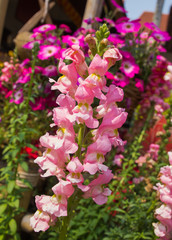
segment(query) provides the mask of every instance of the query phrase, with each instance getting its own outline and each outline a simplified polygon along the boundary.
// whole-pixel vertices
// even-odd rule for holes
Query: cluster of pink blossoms
[[[170,96],[170,91],[172,88],[172,79],[170,71],[170,63],[163,57],[158,55],[156,64],[152,71],[151,75],[149,77],[149,83],[146,88],[144,93],[142,95],[142,101],[140,102],[141,106],[141,110],[144,115],[146,113],[148,108],[150,108],[152,102],[156,103],[155,104],[155,110],[156,118],[161,118],[164,111],[169,108],[169,104],[164,100]]]
[[[170,240],[172,236],[172,152],[168,152],[169,158],[170,166],[165,166],[160,169],[160,179],[161,183],[157,183],[156,187],[154,187],[158,192],[160,199],[163,203],[160,207],[155,210],[155,215],[159,222],[155,223],[153,223],[155,235],[159,237],[159,240]]]
[[[111,150],[112,146],[124,145],[117,130],[126,122],[127,114],[124,109],[118,108],[116,102],[122,101],[123,97],[123,90],[114,85],[106,86],[105,74],[109,68],[122,58],[117,48],[109,48],[101,57],[96,53],[89,66],[85,61],[85,55],[78,45],[74,45],[63,53],[63,59],[60,59],[59,66],[59,71],[62,75],[57,82],[50,78],[50,82],[53,82],[52,90],[58,90],[62,92],[58,97],[56,102],[59,106],[53,109],[53,122],[52,127],[59,127],[55,135],[46,134],[40,138],[41,145],[46,148],[42,157],[38,157],[35,161],[45,173],[41,175],[45,177],[52,176],[57,176],[58,182],[52,189],[54,196],[36,196],[36,201],[37,211],[31,219],[31,225],[35,231],[45,231],[55,222],[58,217],[67,216],[67,207],[68,199],[78,191],[82,194],[84,198],[91,198],[99,205],[106,203],[107,197],[112,193],[106,186],[113,177],[111,170],[104,164],[105,160],[105,155]],[[66,60],[71,60],[70,65],[65,63]],[[99,106],[95,105],[95,99],[99,102]],[[88,138],[91,134],[91,144]]]

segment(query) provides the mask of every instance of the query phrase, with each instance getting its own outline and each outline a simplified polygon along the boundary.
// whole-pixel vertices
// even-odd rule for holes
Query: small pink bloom
[[[60,47],[52,45],[43,45],[45,46],[40,46],[40,50],[38,54],[38,58],[42,60],[45,60],[51,58],[49,57],[54,57],[59,53],[60,49]]]
[[[92,197],[93,200],[99,205],[101,205],[107,202],[107,195],[108,197],[111,193],[111,192],[108,188],[104,188],[103,185],[109,183],[109,182],[113,177],[113,173],[112,175],[111,170],[106,170],[108,171],[103,172],[103,174],[99,174],[98,178],[94,179],[89,185],[90,189],[86,192],[84,193],[84,197],[87,198]]]
[[[111,2],[115,7],[116,8],[121,12],[126,13],[128,12],[123,8],[123,7],[118,4],[117,3],[115,0],[111,0]]]
[[[83,183],[84,181],[84,179],[81,173],[82,172],[84,168],[82,164],[81,163],[78,158],[72,158],[72,160],[70,161],[66,167],[66,169],[70,172],[67,176],[66,179],[72,183],[73,184]]]
[[[129,77],[128,77],[122,73],[121,72],[117,72],[114,76],[114,81],[112,82],[118,86],[123,87],[124,87],[130,83],[130,81]]]
[[[37,210],[34,215],[30,218],[30,224],[32,228],[33,228],[35,232],[44,231],[46,231],[50,226],[51,217],[45,212],[44,212]]]
[[[45,67],[42,72],[42,74],[48,77],[50,77],[57,76],[58,72],[57,74],[57,67],[53,65],[48,65],[50,66]]]
[[[168,32],[158,31],[159,32],[154,31],[154,33],[153,31],[151,35],[156,41],[160,42],[169,41],[171,38]]]
[[[104,59],[108,61],[108,68],[109,68],[115,64],[117,60],[118,61],[122,59],[122,55],[121,54],[117,48],[112,48],[110,49],[109,49],[104,53],[103,58]]]
[[[63,37],[62,35],[62,42],[65,43],[66,43],[70,46],[75,45],[79,45],[80,42],[79,41],[76,37],[68,35],[64,35]]]
[[[93,118],[93,111],[91,105],[90,107],[87,103],[81,104],[83,103],[79,103],[73,110],[73,113],[75,117],[77,122],[80,123],[85,123],[87,127],[92,128],[97,128],[99,124],[98,120]]]
[[[57,29],[56,28],[56,26],[52,24],[45,24],[43,25],[42,25],[33,29],[34,34],[36,32],[38,32],[43,33]]]
[[[117,156],[116,154],[113,161],[114,165],[118,165],[117,166],[121,167],[122,163],[122,159],[125,157],[121,154],[117,154]]]
[[[29,103],[33,111],[44,110],[45,109],[46,99],[41,97],[39,97],[35,99],[35,103],[31,102]]]
[[[55,185],[52,189],[56,196],[57,195],[64,195],[68,198],[74,193],[74,189],[72,185],[69,181],[60,180],[58,184]]]
[[[71,33],[72,32],[70,28],[70,27],[65,24],[61,24],[60,23],[59,28],[64,30],[66,32]]]
[[[136,84],[135,85],[139,90],[140,92],[144,92],[144,84],[143,80],[136,78],[135,77]]]
[[[127,21],[129,22],[124,22],[117,24],[115,25],[117,26],[115,26],[118,32],[126,34],[127,33],[134,32],[138,32],[141,26],[141,24],[137,21],[130,21],[132,22]]]
[[[14,102],[15,104],[19,104],[23,102],[24,100],[23,94],[23,90],[21,89],[17,91],[16,91],[13,96],[10,100],[10,102]]]
[[[138,74],[140,69],[138,65],[132,61],[128,60],[124,60],[121,65],[120,70],[128,77],[133,78],[135,74]]]
[[[89,74],[95,74],[101,76],[105,76],[103,75],[107,72],[108,68],[108,61],[104,59],[103,59],[97,54],[96,54],[93,59],[88,69]],[[111,53],[107,52],[107,58],[109,58],[109,54]],[[112,55],[111,57],[113,58]]]

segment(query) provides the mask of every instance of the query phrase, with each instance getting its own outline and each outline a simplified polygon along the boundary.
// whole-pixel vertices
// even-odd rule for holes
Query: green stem
[[[62,225],[59,236],[59,240],[66,240],[67,238],[67,232],[70,221],[73,217],[75,213],[75,210],[80,200],[80,199],[79,195],[77,191],[75,191],[75,194],[71,196],[69,200],[68,201],[68,215],[65,217],[63,217]]]
[[[81,155],[82,145],[84,137],[85,129],[85,124],[83,125],[84,124],[80,124],[80,128],[78,134],[78,149],[76,153],[76,155],[81,161]]]
[[[153,104],[149,110],[148,115],[142,130],[140,134],[138,139],[136,138],[132,144],[131,142],[131,150],[129,147],[129,152],[127,152],[125,159],[125,160],[127,164],[127,170],[126,168],[126,164],[123,165],[123,169],[122,172],[125,171],[125,173],[121,179],[119,183],[117,188],[116,189],[115,194],[116,194],[128,176],[128,173],[132,170],[134,166],[133,165],[135,162],[137,154],[136,155],[137,146],[141,144],[143,140],[145,133],[148,127],[154,111],[154,106]],[[133,150],[134,148],[134,152]]]

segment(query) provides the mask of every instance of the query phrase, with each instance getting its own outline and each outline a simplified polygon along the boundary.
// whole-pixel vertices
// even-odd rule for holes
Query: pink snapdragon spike
[[[168,166],[161,167],[160,172],[160,179],[161,183],[157,183],[155,188],[153,189],[157,190],[160,198],[160,200],[163,204],[158,208],[155,211],[155,216],[158,220],[160,222],[154,223],[153,222],[154,230],[155,234],[163,240],[164,239],[170,240],[171,239],[172,219],[172,169],[170,155],[169,153],[169,158],[170,166],[166,165]]]
[[[106,87],[106,80],[105,75],[109,68],[123,57],[116,48],[108,49],[102,57],[96,53],[89,65],[85,61],[85,54],[78,45],[72,45],[70,48],[65,50],[62,55],[63,59],[60,59],[58,69],[62,76],[56,81],[52,79],[48,80],[53,84],[51,89],[61,91],[61,93],[57,98],[55,103],[59,105],[52,110],[53,122],[50,126],[54,128],[54,134],[45,133],[40,139],[40,143],[45,149],[43,155],[36,158],[35,162],[40,166],[43,177],[56,176],[58,183],[52,189],[54,196],[44,196],[36,197],[38,211],[31,220],[31,224],[36,231],[45,231],[54,221],[57,217],[68,217],[68,208],[72,208],[72,203],[75,203],[77,194],[79,194],[79,199],[82,197],[87,198],[91,198],[99,205],[106,203],[107,199],[111,192],[107,185],[113,177],[112,171],[106,165],[106,154],[111,151],[112,146],[125,146],[119,135],[118,129],[123,125],[127,118],[127,114],[124,109],[118,108],[116,102],[123,101],[123,90],[113,84]],[[42,228],[37,226],[41,224],[43,220],[42,215],[48,217]],[[94,106],[96,98],[101,103]],[[66,60],[70,60],[71,64],[65,64]],[[38,212],[41,212],[41,217]]]

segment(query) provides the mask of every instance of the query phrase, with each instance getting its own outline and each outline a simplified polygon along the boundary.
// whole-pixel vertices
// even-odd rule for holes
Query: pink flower
[[[86,171],[90,173],[91,175],[95,174],[98,170],[103,171],[101,172],[107,171],[108,168],[104,165],[102,164],[105,160],[105,159],[104,155],[111,150],[111,144],[107,136],[100,136],[95,142],[88,147],[86,155],[84,161],[84,171]]]
[[[78,147],[76,143],[75,144],[75,139],[74,130],[69,130],[65,128],[60,128],[57,130],[57,134],[55,136],[51,135],[48,134],[50,133],[47,133],[40,138],[40,142],[42,146],[52,149],[56,150],[57,149],[62,149],[68,153],[73,153],[77,151]],[[71,122],[68,122],[68,126],[70,123]]]
[[[50,196],[43,195],[39,196],[39,203],[36,204],[41,206],[43,212],[49,214],[49,216],[53,216],[54,218],[56,217],[67,216],[67,198],[66,196],[61,194],[62,195],[53,195],[52,197]]]
[[[80,103],[73,109],[73,113],[76,118],[76,122],[77,120],[78,124],[81,123],[85,123],[87,127],[92,128],[97,128],[99,124],[98,120],[93,118],[93,111],[91,106],[90,106],[86,103],[82,104],[84,103]]]
[[[156,41],[160,42],[163,41],[161,42],[168,41],[171,39],[171,38],[169,34],[167,33],[169,32],[157,31],[159,32],[154,31],[154,33],[153,31],[151,35]]]
[[[50,77],[57,76],[58,72],[57,74],[57,67],[53,65],[48,65],[50,66],[45,67],[42,72],[42,74],[48,77]]]
[[[14,102],[15,104],[19,104],[23,102],[24,100],[23,94],[23,90],[21,89],[17,91],[16,91],[13,96],[10,100],[10,102]]]
[[[118,34],[113,34],[113,33],[109,35],[108,40],[111,42],[116,46],[119,44],[124,44],[125,42],[124,38]]]
[[[101,174],[89,184],[90,189],[86,192],[84,193],[84,197],[87,198],[92,197],[93,200],[99,205],[101,205],[107,202],[107,195],[108,197],[111,193],[111,192],[108,188],[104,188],[103,185],[104,184],[108,184],[113,177],[113,173],[112,175],[111,170],[107,170],[106,172],[103,172],[103,174]]]
[[[89,74],[95,74],[101,76],[105,76],[103,75],[107,72],[109,64],[107,60],[103,59],[97,54],[96,54],[93,59],[88,69]],[[107,56],[108,59],[112,61],[112,59],[116,59],[115,58],[114,54],[115,55],[114,51],[110,52],[110,51],[104,56]],[[117,54],[116,57],[117,59]],[[113,57],[112,55],[113,53]],[[111,54],[111,58],[110,56]]]
[[[56,57],[60,50],[60,47],[52,45],[43,45],[45,46],[40,46],[40,50],[38,54],[38,58],[42,60],[49,59],[49,58],[54,56],[55,57]]]
[[[35,99],[35,103],[31,102],[29,103],[33,111],[44,110],[45,109],[46,99],[41,97],[39,97]]]
[[[118,86],[123,87],[124,87],[130,83],[129,77],[128,77],[122,73],[121,72],[117,72],[114,76],[114,81],[112,82]]]
[[[113,161],[114,165],[118,165],[117,166],[121,167],[122,163],[122,159],[125,157],[121,154],[117,154],[117,156],[116,154]]]
[[[112,48],[110,49],[109,49],[104,53],[103,58],[104,59],[108,61],[108,68],[109,68],[115,64],[117,60],[118,61],[122,59],[122,56],[117,48]]]
[[[43,25],[42,25],[33,29],[34,34],[36,32],[38,32],[43,33],[57,29],[56,28],[56,26],[52,24],[45,24]]]
[[[44,231],[45,231],[50,227],[51,217],[45,212],[38,210],[37,210],[34,215],[30,218],[30,224],[32,228],[33,228],[35,232]]]
[[[72,96],[74,96],[75,92],[77,88],[77,85],[78,77],[76,69],[74,63],[72,63],[68,65],[65,64],[62,59],[60,59],[59,66],[59,71],[62,75],[63,74],[58,80],[56,83],[55,80],[51,79],[49,79],[50,82],[54,82],[54,84],[51,88],[52,90],[56,90],[57,89],[63,93],[68,93]]]
[[[112,137],[116,136],[116,132],[114,130],[121,127],[124,123],[125,122],[127,117],[127,113],[123,111],[124,110],[118,108],[114,106],[110,110],[104,117],[102,122],[98,130],[99,134],[101,135],[105,134],[110,137]]]
[[[118,4],[117,4],[115,0],[111,0],[111,2],[120,12],[127,13],[127,12],[123,7]]]
[[[55,176],[59,179],[60,179],[63,177],[65,177],[64,169],[65,165],[65,163],[69,157],[69,154],[64,153],[62,150],[47,149],[43,154],[43,156],[39,157],[36,158],[34,162],[38,164],[41,169],[46,172],[42,174],[42,177]]]
[[[137,21],[130,21],[132,22],[127,21],[129,22],[124,22],[117,24],[116,22],[116,26],[115,26],[118,32],[126,34],[127,33],[134,32],[138,32],[141,26],[141,24]]]
[[[60,180],[59,183],[54,186],[53,187],[52,189],[56,196],[60,195],[64,195],[68,198],[74,193],[74,189],[72,185],[69,181]]]
[[[65,59],[69,59],[72,60],[75,65],[77,71],[80,76],[84,78],[88,75],[88,67],[85,61],[85,56],[83,52],[78,45],[72,45],[71,48],[67,49],[63,54],[65,58]]]
[[[161,167],[160,172],[161,176],[160,174],[160,179],[162,183],[169,187],[171,190],[172,188],[172,166],[163,166],[165,167]]]
[[[144,84],[143,80],[136,78],[135,77],[136,84],[135,85],[139,90],[140,92],[144,92]]]
[[[72,158],[72,160],[70,161],[66,167],[66,168],[70,173],[67,175],[66,180],[70,181],[73,184],[83,183],[84,181],[84,179],[81,173],[82,172],[84,168],[82,164],[81,163],[78,158]]]
[[[35,43],[38,43],[40,45],[42,42],[42,40],[36,40],[28,42],[21,47],[28,49],[32,49],[33,48]]]
[[[155,235],[159,237],[164,237],[166,234],[166,228],[163,224],[159,223],[153,223]]]
[[[87,103],[87,104],[91,105],[94,99],[94,92],[92,91],[93,90],[88,87],[90,86],[80,84],[80,85],[77,89],[75,94],[75,98],[78,103],[83,103],[83,104]]]
[[[64,35],[63,37],[62,35],[62,42],[65,43],[66,43],[70,46],[75,45],[79,45],[80,42],[79,41],[76,37],[68,35]]]
[[[35,232],[44,231],[46,231],[49,227],[55,223],[55,217],[53,215],[49,215],[47,212],[43,211],[42,207],[43,207],[44,204],[41,202],[42,198],[42,196],[36,196],[35,199],[37,209],[38,209],[30,220],[30,223]]]
[[[138,74],[140,69],[138,65],[132,61],[128,60],[123,60],[122,64],[121,65],[120,70],[128,77],[133,78],[135,74]]]
[[[71,33],[72,32],[70,28],[70,27],[65,24],[61,24],[60,23],[59,28],[64,30],[66,32]]]

